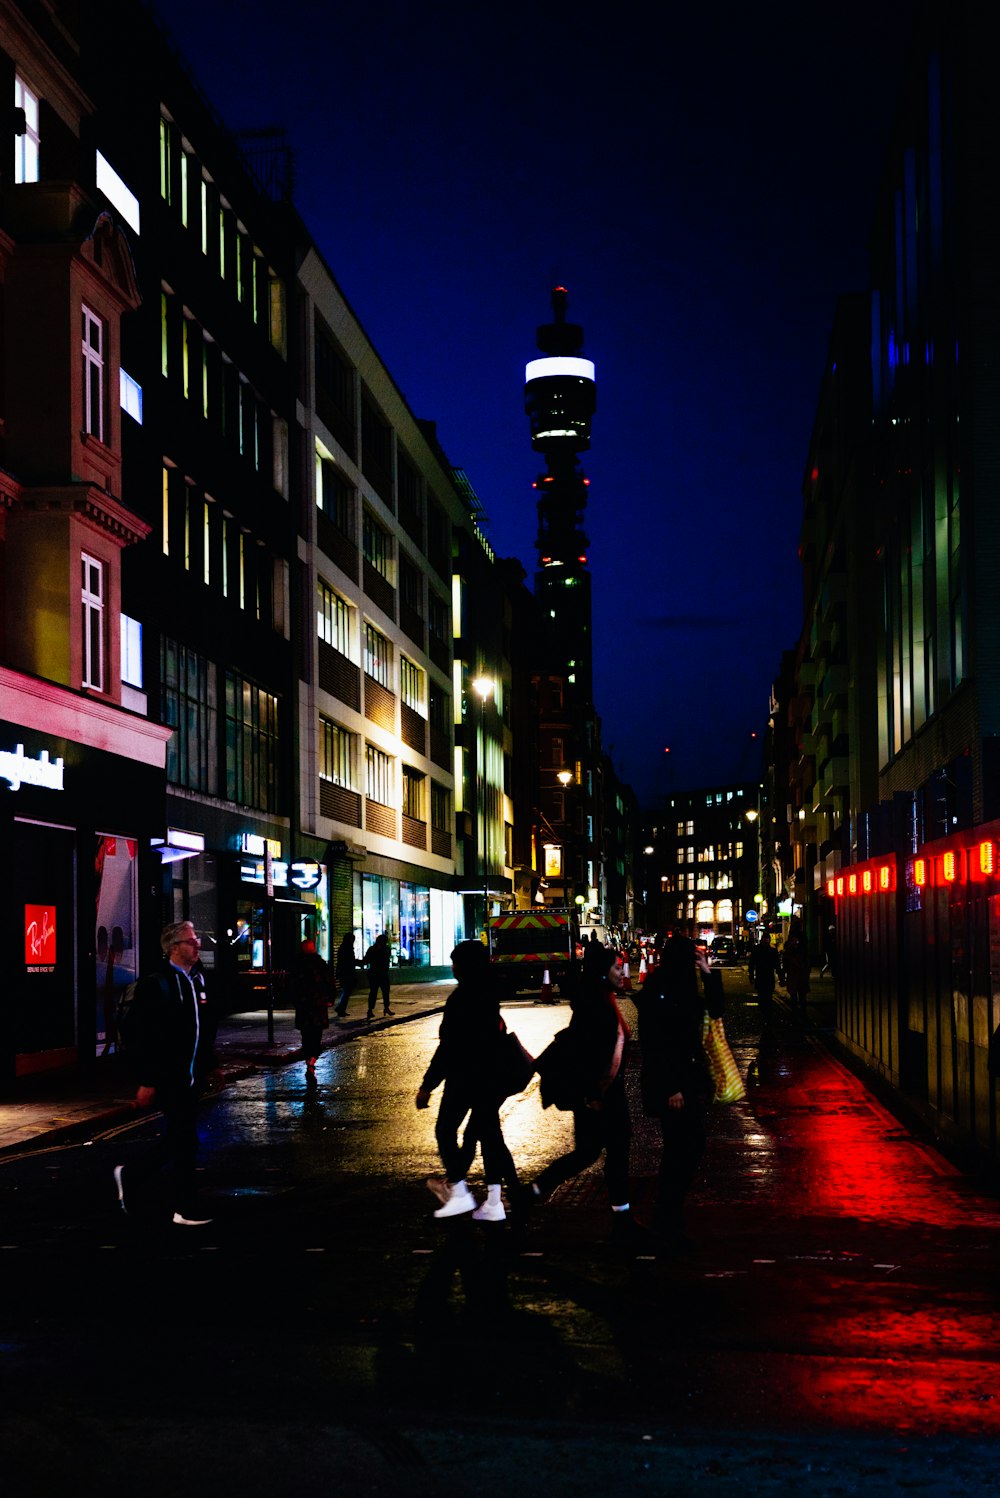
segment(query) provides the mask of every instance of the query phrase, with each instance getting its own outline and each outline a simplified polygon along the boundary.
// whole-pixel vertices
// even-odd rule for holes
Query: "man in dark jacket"
[[[570,1025],[558,1035],[536,1063],[540,1074],[543,1107],[550,1103],[573,1112],[574,1149],[548,1164],[521,1198],[525,1207],[548,1196],[558,1186],[584,1170],[604,1153],[604,1171],[616,1235],[626,1239],[631,1231],[629,1188],[629,1162],[631,1127],[622,1063],[628,1028],[618,1009],[616,995],[621,990],[622,978],[616,952],[601,947],[601,957],[573,1000]]]
[[[169,1162],[173,1172],[173,1224],[181,1226],[201,1226],[211,1220],[198,1215],[195,1203],[197,1136],[196,1111],[201,1085],[212,1063],[214,1033],[199,960],[201,945],[191,921],[164,926],[160,939],[164,960],[160,970],[139,979],[129,1013],[126,1048],[138,1074],[136,1106],[142,1110],[156,1104],[163,1113],[166,1132],[151,1145],[142,1161],[128,1165],[128,1198],[123,1165],[113,1168],[119,1203],[123,1211],[128,1211],[128,1199]]]
[[[367,1018],[372,1019],[375,1013],[375,1004],[380,991],[383,1003],[383,1014],[388,1015],[394,1014],[389,1005],[390,979],[390,949],[386,933],[381,933],[365,953],[365,961],[369,975],[369,992]]]
[[[661,1119],[662,1147],[653,1227],[662,1249],[670,1253],[685,1244],[682,1229],[682,1202],[691,1185],[704,1150],[706,1105],[713,1089],[702,1042],[704,1002],[698,983],[698,970],[708,973],[707,961],[687,938],[672,937],[662,946],[659,962],[635,997],[639,1019],[639,1039],[642,1061],[640,1084],[645,1114]]]

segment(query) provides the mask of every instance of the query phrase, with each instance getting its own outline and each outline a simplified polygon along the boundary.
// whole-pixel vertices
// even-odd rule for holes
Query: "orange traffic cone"
[[[641,984],[644,980],[648,970],[645,955],[641,955],[638,973],[638,979]]]
[[[547,967],[544,971],[542,984],[540,992],[540,998],[543,1002],[551,1000],[552,989],[549,971]]]
[[[622,988],[622,992],[632,992],[629,963],[626,957],[622,964],[622,979],[623,977]]]

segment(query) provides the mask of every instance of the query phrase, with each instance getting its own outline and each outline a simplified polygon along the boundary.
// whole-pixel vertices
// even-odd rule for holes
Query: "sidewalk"
[[[96,1064],[88,1075],[49,1073],[22,1081],[18,1098],[0,1101],[0,1153],[59,1141],[76,1132],[100,1133],[132,1115],[135,1084],[125,1059],[112,1056]],[[269,1044],[266,1009],[224,1016],[215,1042],[219,1065],[213,1092],[261,1068],[284,1066],[300,1054],[299,1034],[294,1025],[292,1008],[274,1010],[273,1044]],[[352,995],[347,1020],[332,1019],[324,1035],[324,1049],[346,1043],[356,1037],[440,1011],[455,981],[404,984],[391,987],[392,1017],[383,1017],[380,1008],[373,1022],[366,1021],[367,989],[361,985]]]

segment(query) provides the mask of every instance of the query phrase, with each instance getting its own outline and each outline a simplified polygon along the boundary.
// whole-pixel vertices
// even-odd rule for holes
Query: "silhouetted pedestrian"
[[[346,1017],[348,1004],[356,983],[357,967],[353,931],[346,931],[337,949],[335,972],[339,994],[336,1013],[339,1018]]]
[[[475,1220],[494,1222],[504,1221],[506,1214],[501,1197],[503,1183],[512,1194],[518,1184],[514,1162],[504,1140],[499,1117],[499,1107],[504,1095],[499,1083],[502,1038],[505,1032],[487,949],[477,940],[458,943],[451,955],[453,971],[458,982],[446,1001],[437,1046],[416,1096],[416,1108],[426,1108],[438,1083],[445,1081],[435,1132],[445,1172],[444,1180],[432,1177],[427,1183],[442,1201],[434,1217],[446,1218],[472,1211]],[[479,1143],[487,1185],[487,1200],[478,1208],[465,1180]],[[462,1142],[458,1143],[458,1132],[467,1116],[469,1120]]]
[[[303,1056],[306,1060],[307,1073],[313,1074],[322,1046],[322,1033],[329,1023],[329,1002],[334,993],[334,982],[327,963],[318,955],[314,940],[309,939],[302,941],[300,952],[292,972],[292,981],[295,1000],[295,1023],[301,1034]]]
[[[369,988],[367,1018],[373,1019],[378,994],[382,993],[383,1013],[390,1016],[393,1012],[390,1007],[390,951],[387,934],[381,933],[367,951],[364,959],[369,975]]]
[[[659,1247],[668,1254],[684,1247],[683,1201],[693,1181],[704,1150],[706,1107],[714,1088],[702,1044],[704,1003],[698,980],[698,968],[708,971],[706,959],[699,961],[694,942],[682,937],[672,937],[662,947],[659,964],[636,996],[642,1064],[640,1082],[644,1113],[660,1120],[662,1141],[653,1226]]]
[[[551,1104],[573,1112],[574,1148],[545,1167],[523,1197],[525,1205],[543,1199],[564,1182],[578,1174],[604,1154],[604,1172],[617,1237],[631,1233],[629,1178],[630,1120],[622,1063],[628,1028],[619,1011],[616,998],[623,980],[616,952],[603,948],[604,956],[591,977],[581,980],[579,992],[573,1000],[571,1021],[537,1060],[543,1106]]]

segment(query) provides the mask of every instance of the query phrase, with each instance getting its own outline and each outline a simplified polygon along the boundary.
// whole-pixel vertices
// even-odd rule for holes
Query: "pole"
[[[483,931],[487,931],[488,913],[488,886],[486,836],[486,743],[485,722],[486,694],[480,694],[481,761],[480,766],[480,794],[482,827],[481,838],[481,847],[484,905]]]
[[[263,915],[264,921],[264,950],[267,1002],[267,1039],[269,1047],[274,1045],[274,995],[272,949],[272,928],[273,878],[272,855],[269,847],[265,843],[265,891]]]

